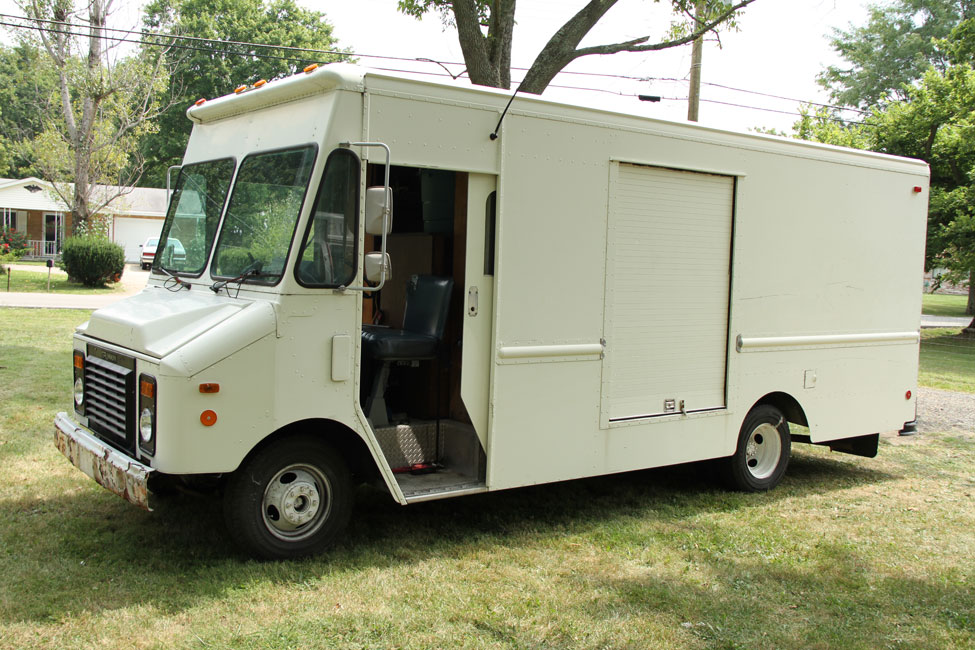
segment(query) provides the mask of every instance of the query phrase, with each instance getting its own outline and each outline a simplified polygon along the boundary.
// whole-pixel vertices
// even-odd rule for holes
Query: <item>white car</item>
[[[140,260],[142,270],[148,270],[152,265],[159,241],[159,237],[151,237],[141,246],[142,250]],[[171,238],[167,240],[167,246],[172,246],[174,259],[185,259],[185,250],[181,242],[177,239]]]

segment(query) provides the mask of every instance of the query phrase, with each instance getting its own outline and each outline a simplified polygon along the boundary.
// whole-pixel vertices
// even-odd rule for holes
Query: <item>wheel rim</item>
[[[262,503],[262,515],[265,526],[270,533],[280,539],[292,542],[303,539],[314,534],[328,518],[331,508],[331,485],[329,481],[319,469],[313,466],[304,464],[292,464],[279,471],[266,486]]]
[[[771,424],[764,423],[753,429],[747,441],[745,451],[745,464],[750,474],[756,479],[765,479],[772,475],[779,463],[782,451],[782,445],[778,429]]]

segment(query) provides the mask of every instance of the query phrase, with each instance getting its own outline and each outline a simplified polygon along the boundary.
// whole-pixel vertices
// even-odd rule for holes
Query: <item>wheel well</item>
[[[755,405],[767,404],[773,406],[782,412],[788,422],[808,427],[808,421],[804,412],[798,401],[789,394],[781,392],[774,392],[766,395],[759,400]]]
[[[321,439],[341,454],[346,461],[355,480],[366,481],[379,473],[366,444],[362,438],[346,425],[327,419],[308,419],[288,424],[265,438],[248,453],[247,459],[268,446],[288,437],[302,435],[310,435]]]

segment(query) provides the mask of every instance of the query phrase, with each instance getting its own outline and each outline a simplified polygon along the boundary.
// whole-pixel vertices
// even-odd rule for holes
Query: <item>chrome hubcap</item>
[[[262,515],[268,530],[277,537],[291,541],[303,538],[314,533],[328,517],[331,505],[330,497],[331,489],[328,479],[315,467],[302,464],[294,464],[286,467],[277,473],[266,487],[262,504]]]

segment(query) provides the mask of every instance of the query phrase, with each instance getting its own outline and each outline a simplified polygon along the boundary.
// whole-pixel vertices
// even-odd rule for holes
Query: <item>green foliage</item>
[[[819,77],[820,84],[830,90],[834,101],[840,104],[865,108],[884,103],[889,99],[906,99],[909,85],[921,78],[929,66],[944,71],[948,62],[943,41],[962,20],[975,12],[975,3],[970,0],[895,0],[889,4],[871,5],[867,24],[859,27],[852,26],[847,30],[835,29],[830,40],[831,45],[850,64],[845,66],[829,66]]]
[[[39,48],[44,54],[38,57],[38,65],[55,79],[46,102],[36,109],[38,124],[31,136],[20,141],[16,147],[21,156],[31,161],[37,174],[52,183],[56,194],[71,209],[76,234],[94,216],[136,182],[142,171],[142,162],[138,147],[139,141],[156,128],[152,118],[160,111],[159,96],[168,84],[168,73],[158,50],[147,50],[132,56],[120,56],[100,35],[98,25],[104,26],[110,13],[112,0],[87,0],[76,10],[72,0],[37,0],[21,5],[26,15],[39,26],[46,26],[51,19],[70,23],[70,29],[25,31],[20,34],[24,47]]]
[[[241,84],[250,84],[260,79],[272,80],[293,74],[310,63],[348,60],[348,56],[242,46],[199,43],[194,46],[203,50],[174,50],[168,57],[173,66],[172,83],[167,91],[166,102],[176,102],[158,118],[159,130],[143,140],[142,149],[147,161],[146,172],[141,182],[143,186],[165,187],[167,167],[180,164],[192,126],[185,113],[188,105],[200,98],[213,98],[230,93]],[[187,36],[322,50],[337,50],[332,26],[321,12],[305,9],[290,0],[155,0],[145,6],[144,26],[149,30],[176,33]]]
[[[109,282],[117,282],[124,270],[124,248],[120,245],[101,238],[91,237],[70,237],[63,242],[62,257],[59,266],[73,279],[88,287],[97,287]]]
[[[5,265],[15,262],[28,251],[29,245],[25,234],[10,229],[4,228],[0,232],[0,275],[4,275],[6,271]]]
[[[37,47],[26,43],[11,47],[0,46],[0,79],[5,80],[0,86],[0,176],[21,178],[31,176],[43,176],[41,172],[33,165],[31,157],[18,145],[23,141],[29,141],[43,130],[42,116],[49,107],[57,81],[53,68],[45,61]]]
[[[25,254],[29,249],[29,243],[26,234],[12,229],[4,228],[0,230],[0,253],[9,253],[19,257]]]

